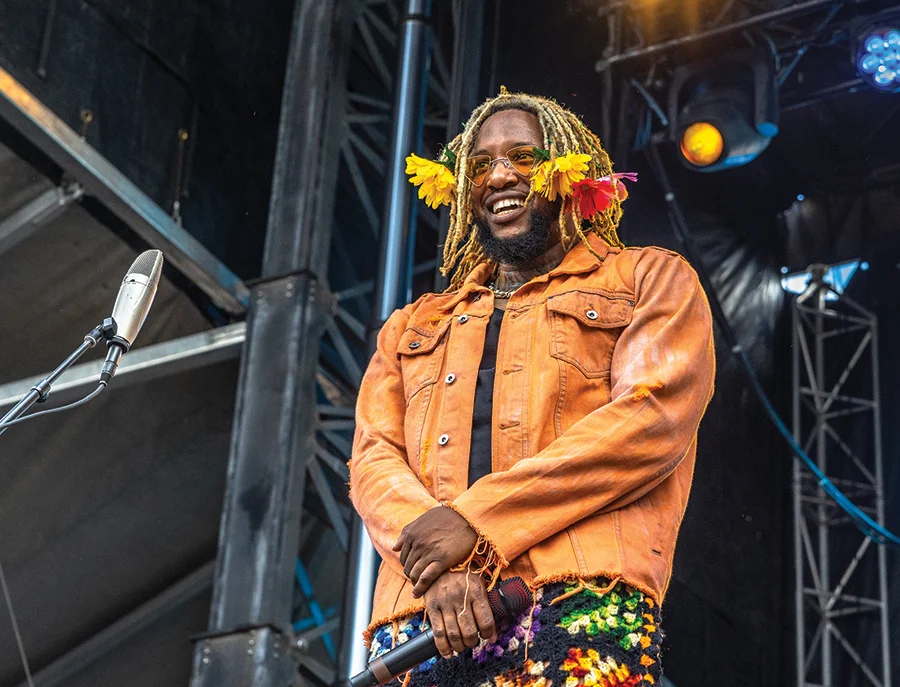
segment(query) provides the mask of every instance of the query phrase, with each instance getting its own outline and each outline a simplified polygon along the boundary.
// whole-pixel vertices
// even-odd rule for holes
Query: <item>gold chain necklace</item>
[[[493,282],[488,284],[488,288],[493,292],[496,298],[501,299],[509,299],[521,286],[515,288],[511,290],[505,291],[497,289]]]

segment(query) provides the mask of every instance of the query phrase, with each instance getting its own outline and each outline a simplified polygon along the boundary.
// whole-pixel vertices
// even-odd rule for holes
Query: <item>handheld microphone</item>
[[[125,275],[113,308],[112,317],[116,326],[116,333],[108,345],[108,353],[101,372],[101,383],[108,383],[116,373],[119,361],[123,353],[129,350],[142,326],[155,296],[160,278],[163,262],[163,253],[158,250],[148,250],[138,256]]]
[[[342,681],[335,687],[372,687],[385,684],[439,654],[434,641],[433,629],[428,630],[380,656],[369,663],[363,671],[356,675]],[[531,607],[533,599],[531,591],[520,577],[514,577],[503,581],[493,590],[488,593],[488,600],[496,622],[511,622]]]

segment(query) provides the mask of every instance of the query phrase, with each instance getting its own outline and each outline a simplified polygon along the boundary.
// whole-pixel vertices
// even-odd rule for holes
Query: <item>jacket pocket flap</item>
[[[623,294],[606,294],[583,291],[573,291],[550,297],[547,304],[548,310],[573,317],[586,326],[590,327],[611,328],[627,326],[632,320],[634,305],[633,297]]]
[[[412,356],[431,352],[440,342],[450,323],[451,318],[445,318],[436,329],[430,329],[425,327],[415,326],[411,326],[406,329],[400,339],[397,351],[399,355]]]

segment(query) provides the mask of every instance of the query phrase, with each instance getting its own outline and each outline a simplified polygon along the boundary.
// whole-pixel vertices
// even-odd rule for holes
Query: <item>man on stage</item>
[[[404,682],[415,686],[562,687],[658,684],[661,673],[660,605],[670,581],[675,542],[691,486],[699,424],[713,390],[714,359],[710,309],[693,269],[678,255],[658,248],[624,248],[616,233],[631,174],[615,174],[599,139],[573,114],[549,99],[503,91],[477,108],[463,130],[433,162],[410,155],[408,172],[429,205],[449,204],[452,211],[442,270],[452,278],[447,293],[426,295],[392,315],[378,337],[378,347],[361,385],[351,468],[351,498],[383,560],[376,586],[372,624],[365,635],[373,658],[431,626],[442,657],[409,672]],[[520,575],[534,592],[534,605],[509,628],[497,627],[485,598],[498,579]]]

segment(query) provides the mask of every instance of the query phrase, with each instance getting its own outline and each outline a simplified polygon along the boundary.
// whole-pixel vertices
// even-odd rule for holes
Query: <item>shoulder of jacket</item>
[[[693,282],[698,280],[695,270],[681,254],[665,248],[653,246],[626,247],[611,253],[604,262],[618,271],[624,282],[634,289],[639,289],[649,276],[659,286],[673,279],[680,281]],[[659,277],[661,281],[652,277]]]
[[[618,255],[620,255],[625,259],[630,260],[636,263],[645,259],[654,260],[669,260],[674,259],[689,264],[685,257],[676,251],[656,246],[631,246],[620,249]]]
[[[617,256],[620,261],[628,264],[633,273],[644,273],[648,271],[659,271],[690,274],[695,276],[695,270],[685,257],[674,251],[665,248],[654,246],[646,246],[644,247],[628,247],[621,249]]]

